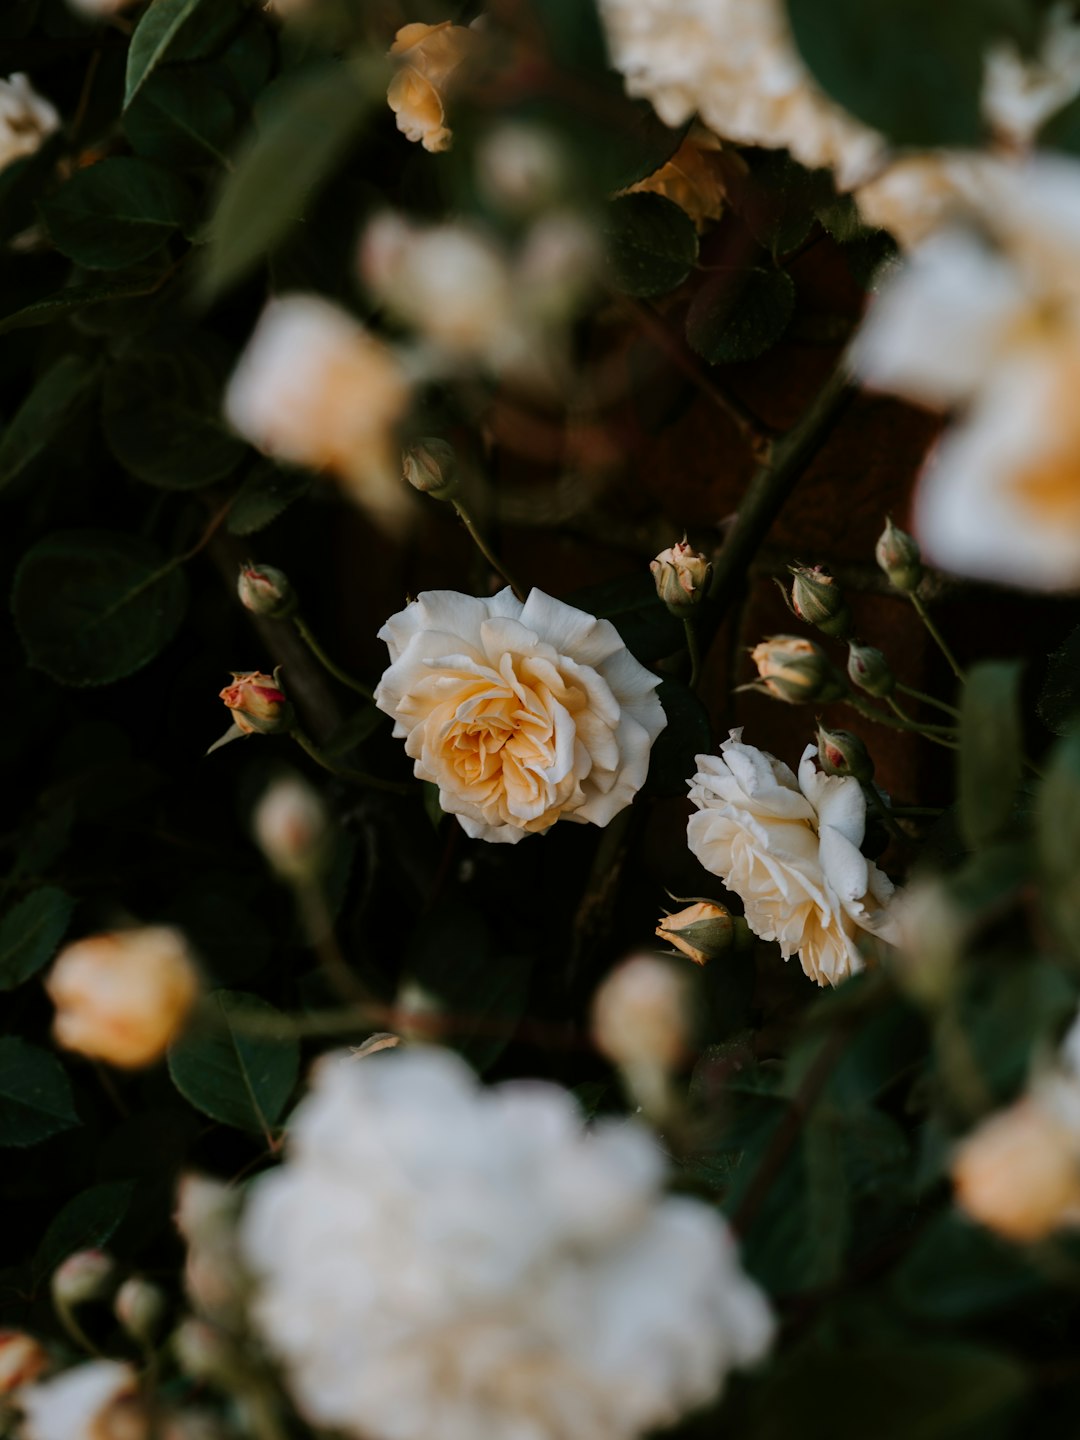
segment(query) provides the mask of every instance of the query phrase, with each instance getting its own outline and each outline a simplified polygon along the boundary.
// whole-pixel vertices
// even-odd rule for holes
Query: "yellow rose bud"
[[[758,644],[751,653],[764,688],[775,697],[788,703],[825,702],[841,697],[845,691],[842,679],[823,650],[814,642],[801,637],[781,635],[772,637]]]
[[[449,149],[453,134],[446,124],[446,100],[454,73],[474,47],[477,37],[474,31],[447,21],[432,25],[418,22],[404,25],[397,32],[389,54],[398,60],[400,68],[388,87],[387,102],[396,116],[397,128],[411,141],[421,143],[426,150],[435,153]]]
[[[220,698],[231,711],[234,725],[244,734],[259,733],[278,733],[289,730],[293,723],[292,710],[280,685],[278,670],[271,676],[258,672],[233,672],[233,683],[220,691]]]
[[[650,570],[654,578],[658,596],[671,612],[681,618],[705,597],[713,567],[703,554],[694,550],[685,539],[660,553],[650,564]]]
[[[6,1396],[38,1377],[49,1366],[49,1356],[43,1345],[35,1338],[20,1330],[0,1330],[0,1396]]]
[[[1009,1240],[1027,1243],[1043,1238],[1064,1225],[1080,1221],[1080,1144],[1074,1131],[1046,1105],[1033,1096],[1027,1096],[984,1121],[958,1146],[951,1169],[956,1203],[971,1218]]]
[[[157,1061],[182,1026],[197,998],[200,981],[182,934],[167,927],[144,927],[92,936],[69,945],[59,955],[45,983],[57,1011],[54,1027],[54,1039],[63,1047],[120,1067],[141,1067]]]
[[[664,918],[654,932],[696,963],[701,965],[731,949],[735,939],[736,920],[724,906],[710,902],[698,902]]]
[[[238,582],[238,596],[245,607],[253,613],[271,618],[286,618],[295,612],[297,605],[297,598],[290,581],[283,571],[271,566],[257,566],[249,564],[242,566]]]

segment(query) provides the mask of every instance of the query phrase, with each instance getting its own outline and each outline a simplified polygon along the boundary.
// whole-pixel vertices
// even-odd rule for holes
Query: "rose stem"
[[[956,677],[961,683],[965,683],[966,677],[964,672],[956,660],[944,638],[923,603],[914,592],[908,592],[909,598],[924,625]]]
[[[297,726],[289,732],[292,737],[319,766],[338,777],[371,788],[398,794],[412,794],[415,788],[409,783],[389,781],[364,771],[337,765]]]
[[[460,499],[455,497],[451,501],[456,513],[481,553],[493,570],[505,580],[519,601],[524,601],[526,592],[514,579],[505,564],[498,559],[483,538],[468,510]]]
[[[683,619],[683,624],[687,650],[690,661],[690,673],[688,683],[690,689],[696,689],[700,674],[700,652],[696,630],[696,620],[688,617]]]
[[[355,679],[333,662],[322,647],[306,622],[301,616],[297,615],[293,617],[294,626],[313,654],[328,672],[348,688],[361,695],[369,701],[373,699],[373,693],[367,685]]]
[[[861,788],[869,810],[882,822],[888,832],[897,840],[905,844],[909,844],[911,837],[907,835],[899,825],[890,809],[884,805],[872,782],[862,783]]]
[[[844,698],[844,702],[869,719],[894,729],[922,734],[928,740],[951,749],[958,749],[959,745],[954,741],[932,733],[926,733],[913,723],[906,723],[873,707],[850,693]]]
[[[897,680],[896,685],[899,690],[914,699],[937,708],[959,719],[960,712],[956,707],[904,683]]]
[[[934,724],[925,724],[914,719],[891,696],[887,698],[887,702],[896,715],[914,728],[925,734],[940,734],[955,737],[956,733],[956,726],[949,726]]]

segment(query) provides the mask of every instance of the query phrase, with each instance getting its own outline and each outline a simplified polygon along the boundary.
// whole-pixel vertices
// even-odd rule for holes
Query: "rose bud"
[[[971,1218],[1009,1240],[1028,1243],[1045,1237],[1064,1225],[1080,1223],[1080,1137],[1050,1105],[1042,1102],[1036,1092],[984,1120],[958,1147],[951,1168],[956,1204]]]
[[[234,726],[244,734],[260,733],[267,734],[286,732],[292,728],[294,715],[279,681],[280,667],[271,677],[261,672],[233,672],[233,683],[220,691],[220,697],[232,714]]]
[[[895,678],[884,653],[875,647],[861,645],[853,641],[849,645],[847,672],[850,679],[858,688],[875,697],[887,697],[895,688]]]
[[[296,611],[298,603],[296,594],[287,576],[276,567],[247,564],[241,568],[238,583],[238,595],[243,605],[252,613],[270,618],[281,619],[287,618]]]
[[[822,566],[808,567],[789,567],[793,578],[791,594],[791,605],[795,614],[830,637],[845,638],[851,630],[852,618],[850,610],[834,577]]]
[[[276,779],[261,796],[253,814],[253,830],[256,841],[266,858],[281,877],[292,882],[304,882],[313,879],[322,867],[328,833],[328,813],[318,793],[297,774]]]
[[[829,776],[853,776],[862,784],[871,783],[874,773],[874,763],[863,741],[857,736],[845,730],[829,731],[819,724],[817,732],[818,755],[822,770]]]
[[[523,121],[509,121],[497,125],[480,143],[476,150],[477,180],[486,198],[511,215],[528,215],[547,209],[566,190],[569,177],[566,156],[553,131]]]
[[[21,1330],[0,1330],[0,1397],[6,1396],[39,1376],[49,1366],[49,1356],[43,1345],[35,1338]]]
[[[199,995],[199,977],[182,934],[170,928],[153,926],[96,935],[68,945],[58,956],[44,985],[57,1010],[54,1026],[55,1042],[66,1048],[120,1067],[141,1067],[157,1061],[181,1028]]]
[[[224,1330],[202,1319],[187,1316],[173,1334],[172,1344],[175,1357],[182,1371],[193,1379],[227,1387],[243,1368],[234,1344]]]
[[[757,645],[751,653],[764,689],[773,696],[788,703],[825,702],[839,698],[846,692],[842,678],[819,645],[801,637],[781,635],[771,637]]]
[[[114,1300],[114,1313],[127,1334],[139,1344],[145,1347],[152,1345],[161,1328],[166,1309],[166,1297],[158,1287],[139,1277],[133,1275],[121,1285]]]
[[[736,920],[724,906],[706,901],[695,903],[675,913],[666,915],[654,931],[657,936],[668,941],[671,945],[696,963],[703,965],[708,961],[730,950],[735,942]]]
[[[103,1297],[112,1286],[116,1269],[114,1260],[101,1250],[89,1249],[71,1254],[54,1272],[51,1281],[51,1290],[56,1303],[65,1308],[70,1309]]]
[[[875,556],[877,563],[895,589],[906,593],[913,592],[918,588],[923,575],[920,547],[912,536],[895,525],[890,516],[875,546]]]
[[[659,554],[650,564],[658,596],[673,615],[681,619],[704,598],[713,568],[704,555],[694,550],[685,539]]]
[[[435,500],[448,501],[456,494],[458,487],[456,455],[452,445],[438,437],[426,437],[415,442],[403,454],[403,478],[417,491],[431,495]]]

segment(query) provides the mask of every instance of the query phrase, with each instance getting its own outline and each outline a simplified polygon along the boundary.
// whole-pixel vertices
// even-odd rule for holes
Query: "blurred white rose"
[[[284,1367],[292,1392],[307,1422],[367,1440],[628,1440],[716,1397],[730,1369],[755,1362],[769,1347],[774,1326],[765,1297],[741,1271],[730,1235],[717,1212],[696,1200],[661,1196],[664,1160],[650,1134],[635,1122],[603,1122],[587,1135],[574,1099],[553,1084],[517,1082],[483,1090],[461,1060],[446,1052],[419,1049],[383,1054],[359,1064],[328,1056],[316,1068],[312,1092],[293,1115],[283,1168],[256,1181],[242,1222],[242,1245],[256,1280],[253,1321]]]
[[[76,1366],[44,1382],[23,1388],[18,1394],[18,1404],[25,1416],[18,1440],[142,1440],[149,1435],[148,1421],[137,1395],[137,1379],[134,1369],[128,1364],[112,1360],[100,1359]]]
[[[646,778],[651,747],[667,720],[655,692],[660,680],[633,657],[613,625],[533,589],[523,604],[508,588],[487,600],[449,591],[427,591],[387,621],[378,634],[389,646],[391,663],[374,694],[377,706],[395,718],[394,735],[404,740],[417,777],[438,785],[443,809],[456,815],[470,837],[512,844],[563,819],[605,825],[632,800]]]
[[[688,823],[688,846],[702,864],[744,901],[746,923],[762,939],[778,941],[785,959],[797,953],[805,972],[820,985],[836,984],[864,967],[856,944],[862,930],[892,941],[894,929],[887,907],[893,893],[892,883],[859,849],[864,837],[866,802],[855,777],[826,776],[815,767],[816,745],[808,745],[801,759],[798,780],[787,766],[764,751],[742,743],[740,730],[733,730],[718,756],[697,756],[699,770],[691,782],[690,797],[697,810]]]
[[[0,81],[0,169],[37,151],[45,139],[60,127],[60,115],[52,104],[35,91],[27,75],[22,73],[16,73]]]

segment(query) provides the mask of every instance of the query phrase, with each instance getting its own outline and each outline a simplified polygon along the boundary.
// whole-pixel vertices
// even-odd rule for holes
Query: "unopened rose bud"
[[[72,1254],[54,1271],[51,1282],[51,1289],[55,1302],[67,1310],[104,1297],[113,1285],[116,1267],[112,1258],[101,1250],[89,1249]]]
[[[696,963],[703,965],[709,960],[729,951],[736,942],[736,920],[724,906],[710,902],[697,902],[677,912],[664,917],[656,928],[655,934],[669,943]]]
[[[895,686],[895,677],[883,652],[875,647],[861,645],[855,642],[849,642],[847,671],[850,679],[858,688],[875,697],[885,697],[892,693]]]
[[[477,177],[481,188],[488,199],[511,215],[526,215],[546,209],[556,200],[567,184],[567,166],[563,151],[553,133],[539,126],[523,122],[511,121],[498,125],[481,142],[476,151]]]
[[[145,1347],[152,1345],[161,1328],[166,1313],[166,1297],[158,1287],[140,1277],[132,1276],[123,1282],[116,1294],[113,1307],[116,1316],[126,1333],[139,1344]]]
[[[287,576],[280,570],[272,566],[247,564],[241,568],[238,584],[239,597],[245,608],[258,615],[278,619],[287,618],[296,611],[298,602],[296,594]]]
[[[49,1356],[43,1345],[33,1336],[17,1330],[0,1330],[0,1397],[7,1396],[37,1378],[49,1365]]]
[[[876,545],[875,556],[879,566],[895,589],[907,593],[914,592],[920,584],[923,574],[920,548],[912,536],[895,525],[890,516]]]
[[[830,637],[845,638],[851,631],[852,617],[841,590],[833,576],[821,566],[811,567],[790,567],[793,578],[791,604],[795,614]]]
[[[57,1010],[53,1033],[58,1045],[113,1065],[130,1068],[148,1065],[160,1058],[184,1024],[198,996],[201,981],[183,936],[171,928],[154,926],[106,933],[77,941],[61,951],[44,985]]]
[[[658,596],[672,614],[679,618],[683,617],[704,599],[711,575],[712,567],[706,557],[683,540],[660,553],[650,564]]]
[[[441,501],[448,501],[458,492],[457,461],[453,446],[446,441],[436,437],[426,437],[415,442],[403,455],[403,478],[415,489]]]
[[[233,672],[233,683],[220,691],[220,697],[232,714],[233,724],[244,734],[260,733],[267,734],[286,732],[293,727],[293,713],[279,680],[279,670],[275,670],[273,677],[259,672]]]
[[[1080,1144],[1076,1133],[1053,1109],[1030,1094],[984,1121],[958,1147],[951,1168],[956,1203],[969,1217],[1013,1242],[1032,1242],[1048,1236],[1061,1227],[1080,1223]]]
[[[751,653],[763,686],[773,696],[788,703],[827,702],[841,697],[845,692],[843,679],[819,645],[801,637],[781,635],[771,637],[757,645]]]
[[[607,977],[594,996],[592,1011],[592,1036],[598,1050],[619,1067],[632,1072],[644,1066],[666,1073],[677,1067],[685,1056],[688,1034],[687,992],[685,978],[670,962],[655,956],[642,954],[622,962]]]
[[[299,775],[290,775],[275,780],[263,794],[254,810],[253,829],[256,841],[266,858],[281,877],[293,883],[311,881],[324,866],[329,828],[329,818],[326,808],[317,792]]]
[[[862,784],[869,784],[873,778],[875,766],[864,743],[859,737],[845,730],[830,731],[819,725],[817,732],[819,762],[823,771],[831,776],[853,776]]]
[[[180,1368],[193,1379],[226,1385],[238,1373],[239,1361],[235,1348],[225,1332],[204,1320],[188,1317],[182,1322],[172,1336],[172,1347]]]

